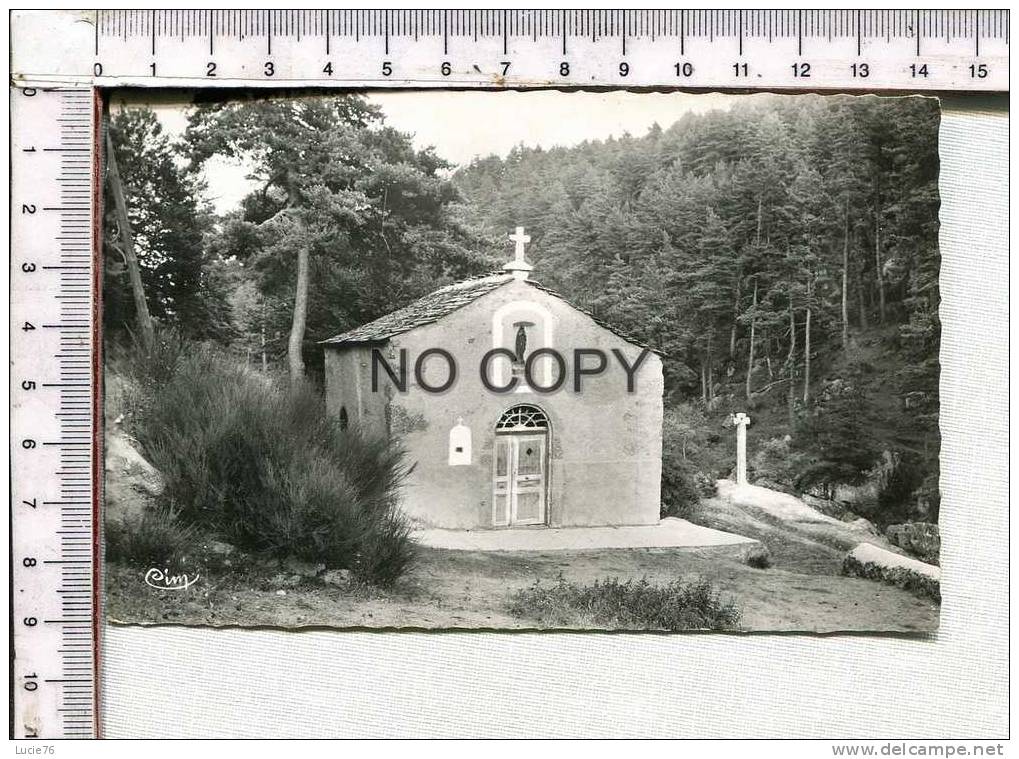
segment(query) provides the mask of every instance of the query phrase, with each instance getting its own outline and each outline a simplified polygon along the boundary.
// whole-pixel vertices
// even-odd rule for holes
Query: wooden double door
[[[547,523],[547,472],[548,436],[546,432],[538,433],[518,433],[496,434],[493,491],[493,521],[496,526],[542,525]]]

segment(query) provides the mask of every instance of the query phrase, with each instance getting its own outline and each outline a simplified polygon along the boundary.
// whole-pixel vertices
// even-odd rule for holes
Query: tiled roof
[[[400,309],[354,329],[323,341],[323,345],[337,347],[348,345],[380,343],[420,326],[433,323],[445,316],[471,303],[514,279],[511,274],[499,272],[470,279],[443,287]],[[639,341],[584,309],[572,304],[560,294],[532,280],[525,280],[528,284],[567,303],[572,308],[588,316],[597,324],[632,344],[646,348],[662,356],[660,351]]]
[[[354,329],[323,341],[321,344],[334,346],[363,343],[379,343],[423,325],[429,324],[469,304],[513,279],[512,275],[502,272],[473,278],[441,288],[400,309]]]

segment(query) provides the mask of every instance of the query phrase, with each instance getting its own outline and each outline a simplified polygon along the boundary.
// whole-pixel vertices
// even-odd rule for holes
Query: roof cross
[[[524,262],[524,246],[531,241],[530,236],[526,235],[523,226],[517,226],[514,234],[510,235],[510,239],[515,242],[515,260],[520,263]]]
[[[515,243],[515,256],[513,260],[504,265],[503,269],[512,273],[515,278],[520,279],[527,279],[527,273],[533,270],[533,267],[525,261],[525,245],[531,241],[530,236],[526,235],[523,226],[517,226],[514,233],[508,237]]]

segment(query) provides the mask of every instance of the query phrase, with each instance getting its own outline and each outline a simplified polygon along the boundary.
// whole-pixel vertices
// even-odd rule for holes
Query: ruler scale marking
[[[39,90],[11,90],[12,144],[22,148],[12,154],[12,185],[18,205],[31,202],[41,213],[12,217],[12,270],[17,278],[12,294],[12,406],[13,496],[12,535],[15,622],[15,737],[88,737],[95,734],[94,609],[95,586],[92,431],[94,427],[92,313],[69,302],[89,303],[92,290],[92,190],[91,155],[92,115],[90,90]],[[94,49],[98,52],[103,29],[151,38],[156,19],[147,15],[113,16],[113,23],[97,23]],[[27,152],[40,135],[58,136],[58,143]],[[33,321],[40,329],[28,332],[14,326]],[[21,269],[24,262],[35,265],[30,273]],[[36,440],[34,449],[18,441]],[[51,627],[60,632],[56,636],[44,632]],[[60,347],[73,336],[73,347]]]

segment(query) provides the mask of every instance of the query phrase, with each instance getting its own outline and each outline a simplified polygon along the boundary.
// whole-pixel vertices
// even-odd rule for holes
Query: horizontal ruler
[[[98,451],[95,441],[95,273],[93,257],[93,144],[95,107],[91,90],[49,90],[27,88],[10,91],[11,133],[11,370],[11,602],[14,657],[12,662],[13,738],[92,737],[96,729],[95,479]]]
[[[12,70],[15,84],[54,82],[144,86],[358,86],[503,87],[594,86],[830,90],[963,91],[1003,91],[1008,89],[1009,14],[1007,10],[104,10],[96,11],[19,11],[12,16]]]

